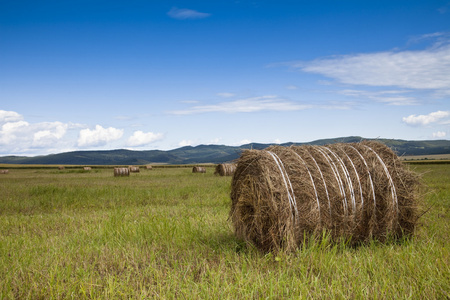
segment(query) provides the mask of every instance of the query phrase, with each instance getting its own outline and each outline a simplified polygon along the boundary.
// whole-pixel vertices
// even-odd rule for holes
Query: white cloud
[[[80,128],[81,125],[72,123],[63,123],[58,121],[52,122],[46,122],[30,123],[24,120],[23,116],[16,112],[10,111],[0,111],[0,154],[7,155],[13,155],[24,154],[28,155],[37,154],[46,154],[54,152],[60,152],[63,150],[73,150],[73,144],[67,136],[69,130]]]
[[[221,93],[217,93],[217,95],[221,97],[226,98],[234,97],[235,95],[236,94],[225,92]]]
[[[45,123],[39,123],[39,125],[35,127],[39,129],[33,135],[33,141],[32,146],[37,147],[48,147],[57,141],[63,138],[67,131],[70,125],[59,122],[43,122]]]
[[[193,19],[200,19],[208,17],[212,15],[208,13],[199,12],[195,10],[187,9],[181,9],[174,7],[167,14],[172,18],[180,20]]]
[[[427,115],[411,115],[407,117],[403,117],[402,119],[406,124],[411,125],[426,125],[440,121],[442,119],[450,116],[450,111],[437,111],[431,113]]]
[[[221,140],[221,138],[215,138],[211,140],[210,143],[213,144],[218,144]]]
[[[281,140],[279,139],[275,139],[273,142],[276,144],[281,144]]]
[[[290,85],[286,86],[286,89],[291,90],[296,90],[299,88],[297,86],[293,85]]]
[[[446,136],[446,132],[440,131],[436,131],[438,132],[434,132],[432,135],[433,138],[442,138]]]
[[[24,121],[16,121],[12,122],[7,122],[2,125],[0,133],[0,145],[10,148],[12,145],[17,146],[23,143],[18,142],[25,140],[29,135],[30,127],[28,122]]]
[[[343,83],[357,85],[380,86],[395,86],[403,88],[418,89],[442,89],[446,90],[450,89],[450,78],[448,71],[450,68],[450,45],[445,45],[441,47],[417,51],[385,52],[339,56],[330,58],[320,59],[305,63],[295,64],[292,66],[299,68],[304,72],[317,73],[337,80]]]
[[[149,132],[145,133],[142,131],[135,131],[133,135],[129,138],[127,142],[128,146],[141,146],[149,144],[158,140],[160,140],[164,137],[162,133],[157,133]]]
[[[23,116],[22,116],[16,112],[12,111],[8,111],[0,110],[0,124],[8,123],[11,122],[15,122],[23,120]]]
[[[95,146],[99,146],[107,144],[109,142],[117,140],[121,138],[123,134],[123,130],[114,128],[113,127],[105,128],[97,124],[94,130],[88,129],[84,129],[80,131],[78,141],[78,147]]]
[[[326,58],[321,58],[307,62],[292,62],[287,65],[305,72],[319,74],[344,84],[377,87],[386,87],[406,89],[412,91],[420,91],[428,93],[437,98],[444,98],[450,94],[450,32],[436,32],[412,38],[408,44],[428,43],[429,47],[421,50],[388,51],[371,53],[362,53],[350,55],[334,56]],[[371,96],[372,100],[393,105],[406,105],[417,104],[418,100],[413,97],[402,96],[398,94],[390,96],[378,94]],[[404,89],[397,92],[404,93]]]
[[[194,143],[190,140],[183,140],[181,141],[177,144],[181,147],[188,146],[190,146]]]
[[[243,145],[251,143],[252,141],[248,139],[243,139],[245,140],[241,140],[239,143],[239,145]]]
[[[184,115],[202,113],[220,112],[229,113],[254,112],[265,111],[285,111],[302,110],[313,107],[310,105],[306,105],[300,104],[280,98],[276,96],[260,96],[262,97],[257,97],[238,100],[209,105],[198,105],[184,110],[172,111],[168,113],[179,115]]]
[[[414,97],[408,96],[409,91],[403,90],[394,90],[374,91],[356,90],[350,89],[342,90],[337,93],[358,98],[366,98],[380,103],[384,103],[390,105],[394,105],[398,106],[405,105],[416,105],[420,102]]]

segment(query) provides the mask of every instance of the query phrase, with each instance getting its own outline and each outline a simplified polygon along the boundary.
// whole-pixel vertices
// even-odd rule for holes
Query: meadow
[[[415,235],[409,239],[382,244],[375,241],[365,246],[351,247],[344,243],[332,244],[327,239],[303,245],[294,253],[265,254],[235,238],[232,225],[228,219],[231,201],[229,196],[231,177],[214,176],[214,167],[208,167],[206,174],[193,174],[190,168],[155,168],[132,174],[128,177],[113,177],[113,168],[94,168],[90,171],[83,171],[79,168],[11,168],[9,174],[0,174],[0,299],[239,299],[281,299],[285,298],[310,299],[449,299],[450,292],[450,164],[422,164],[410,166],[423,175],[422,215]]]

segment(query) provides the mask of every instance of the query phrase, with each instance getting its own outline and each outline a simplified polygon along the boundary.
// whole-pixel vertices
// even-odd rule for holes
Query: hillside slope
[[[62,164],[85,165],[129,165],[158,164],[185,164],[208,163],[221,163],[231,161],[238,158],[243,149],[264,149],[272,144],[251,143],[237,147],[221,145],[210,145],[188,146],[166,151],[158,150],[136,151],[122,149],[118,150],[96,151],[78,151],[32,157],[16,156],[8,156],[0,157],[0,163],[17,164]],[[388,139],[375,139],[391,147],[399,155],[417,155],[450,154],[450,140],[412,141]],[[338,142],[359,142],[363,140],[371,140],[360,137],[353,136],[330,139],[323,139],[305,143],[286,143],[282,146],[299,145],[321,145],[330,144]]]

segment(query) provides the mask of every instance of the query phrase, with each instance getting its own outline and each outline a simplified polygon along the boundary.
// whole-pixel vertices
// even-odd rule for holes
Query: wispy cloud
[[[404,122],[409,125],[415,126],[422,125],[422,126],[427,125],[434,123],[436,123],[450,116],[450,111],[435,111],[437,112],[433,112],[426,115],[411,115],[407,117],[402,118],[403,122]]]
[[[340,83],[351,85],[355,85],[377,87],[390,87],[415,90],[426,90],[435,92],[435,95],[446,94],[450,91],[450,78],[449,74],[450,66],[450,46],[448,33],[433,33],[416,38],[434,40],[433,45],[423,50],[390,51],[371,53],[363,53],[351,55],[337,56],[317,59],[309,62],[296,62],[288,63],[288,65],[304,72],[320,74],[333,79]],[[413,99],[387,99],[387,103],[392,104],[409,103],[414,104]]]
[[[344,95],[359,98],[364,98],[372,100],[380,103],[384,103],[390,105],[394,105],[398,106],[405,105],[414,105],[419,104],[419,100],[412,96],[408,96],[409,90],[395,90],[373,91],[361,90],[345,89],[347,90],[342,90],[337,93]]]
[[[170,111],[169,114],[181,115],[185,115],[203,113],[221,112],[226,113],[241,113],[245,112],[247,113],[263,111],[283,111],[304,110],[312,107],[312,105],[301,104],[283,99],[277,96],[270,96],[265,96],[249,98],[209,105],[198,105],[182,110]]]
[[[235,95],[234,93],[224,92],[222,93],[217,93],[218,96],[223,98],[227,98],[234,97]]]
[[[198,12],[198,11],[190,9],[182,9],[174,7],[167,13],[171,18],[172,18],[180,20],[195,19],[200,19],[209,17],[212,14],[208,13]]]

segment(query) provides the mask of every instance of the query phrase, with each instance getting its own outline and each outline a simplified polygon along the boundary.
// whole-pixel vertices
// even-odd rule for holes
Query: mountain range
[[[156,164],[181,164],[222,163],[232,161],[238,158],[243,149],[263,149],[273,144],[251,143],[239,146],[211,145],[187,146],[167,151],[159,150],[153,150],[137,151],[121,149],[117,150],[87,151],[77,151],[31,157],[21,156],[6,156],[0,157],[0,163],[11,164],[54,164],[77,165],[133,165]],[[281,144],[282,146],[299,145],[324,145],[339,142],[359,142],[363,140],[375,140],[385,144],[395,151],[399,156],[406,155],[419,155],[450,154],[450,140],[437,140],[411,141],[395,139],[368,139],[356,136],[328,139],[324,139],[303,143],[295,143],[293,142]]]

